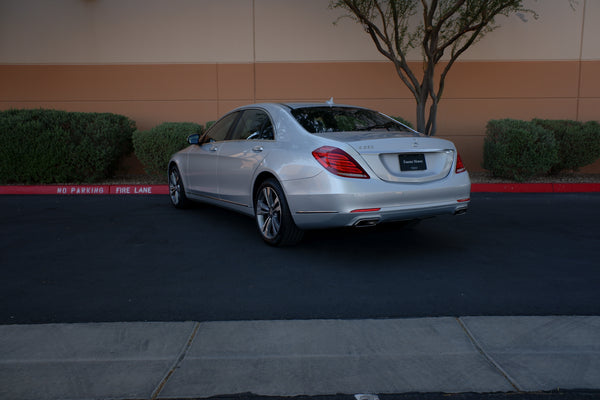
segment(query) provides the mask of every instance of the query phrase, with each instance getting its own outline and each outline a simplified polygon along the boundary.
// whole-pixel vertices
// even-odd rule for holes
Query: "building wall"
[[[326,100],[333,96],[336,102],[363,105],[414,121],[415,105],[411,95],[398,78],[391,64],[382,57],[359,25],[328,7],[328,0],[55,0],[0,0],[0,109],[41,107],[79,111],[112,112],[129,115],[143,130],[165,121],[193,121],[202,123],[215,119],[235,106],[253,102],[297,100]],[[481,158],[486,121],[497,118],[563,118],[583,120],[600,120],[600,40],[600,25],[593,23],[600,18],[600,0],[580,0],[573,11],[566,0],[545,0],[526,3],[538,12],[539,19],[526,15],[499,20],[501,27],[487,36],[466,53],[450,72],[438,116],[438,135],[456,141],[470,170],[480,170]],[[600,173],[600,162],[585,170]],[[419,56],[411,54],[417,68]]]

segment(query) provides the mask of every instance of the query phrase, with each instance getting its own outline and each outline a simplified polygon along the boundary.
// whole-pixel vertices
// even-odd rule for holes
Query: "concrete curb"
[[[144,195],[169,194],[169,189],[168,185],[6,185],[0,187],[0,195]]]
[[[600,390],[600,316],[532,317],[453,317],[367,320],[327,320],[97,323],[82,324],[0,325],[0,398],[15,400],[88,399],[166,399],[201,398],[248,393],[260,396],[307,396],[366,393],[516,393],[561,390]]]
[[[0,195],[158,195],[169,194],[169,189],[168,185],[5,185],[0,187]],[[600,183],[473,183],[471,187],[471,193],[587,193],[600,192]]]
[[[471,186],[471,192],[475,193],[480,192],[513,193],[579,193],[600,192],[600,183],[473,183]]]

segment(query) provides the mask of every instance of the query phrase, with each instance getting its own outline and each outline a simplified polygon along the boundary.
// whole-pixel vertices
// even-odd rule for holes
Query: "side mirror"
[[[189,136],[188,136],[187,140],[189,144],[194,145],[198,145],[200,141],[200,134],[193,134]]]

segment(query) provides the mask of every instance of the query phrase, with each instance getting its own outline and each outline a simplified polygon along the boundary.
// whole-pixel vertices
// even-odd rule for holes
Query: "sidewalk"
[[[563,389],[600,389],[600,317],[479,317],[370,320],[324,320],[213,322],[56,324],[42,325],[0,325],[0,399],[141,399],[198,398],[229,394],[250,393],[269,396],[376,393],[437,392],[524,392]]]

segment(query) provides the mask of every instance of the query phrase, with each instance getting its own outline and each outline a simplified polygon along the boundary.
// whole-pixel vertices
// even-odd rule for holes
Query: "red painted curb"
[[[600,183],[582,183],[562,184],[558,183],[553,185],[555,193],[564,193],[585,192],[600,192]]]
[[[513,193],[553,193],[553,183],[544,184],[546,183],[535,184],[523,183],[525,184],[502,183],[480,183],[471,185],[471,192],[490,192]]]
[[[138,195],[161,194],[169,194],[168,185],[11,185],[9,186],[0,186],[0,194],[11,195],[106,195],[110,194],[117,195]]]
[[[0,195],[121,195],[162,195],[170,193],[168,185],[7,185],[5,186],[0,186]],[[483,183],[473,183],[471,186],[471,193],[579,193],[600,192],[600,183]]]
[[[111,185],[110,190],[110,194],[125,195],[135,194],[139,195],[150,194],[169,194],[169,189],[168,185]]]
[[[475,183],[471,185],[471,192],[506,193],[575,193],[600,192],[600,183],[516,183]]]

